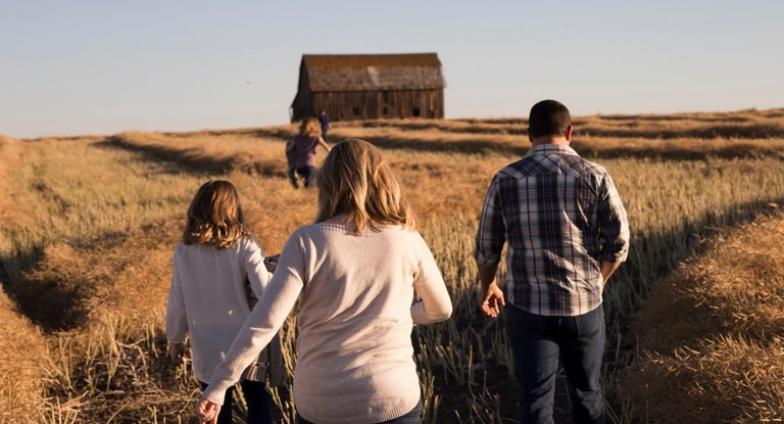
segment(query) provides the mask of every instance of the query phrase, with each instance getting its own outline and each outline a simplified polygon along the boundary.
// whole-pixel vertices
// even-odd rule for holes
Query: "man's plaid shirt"
[[[588,313],[602,303],[603,279],[600,272],[600,261],[620,262],[626,259],[629,246],[629,228],[625,210],[611,178],[603,167],[583,159],[567,145],[535,145],[523,159],[504,168],[494,177],[487,193],[477,236],[476,259],[480,264],[495,264],[499,262],[504,243],[508,241],[506,295],[508,303],[533,314],[552,316],[573,316]]]

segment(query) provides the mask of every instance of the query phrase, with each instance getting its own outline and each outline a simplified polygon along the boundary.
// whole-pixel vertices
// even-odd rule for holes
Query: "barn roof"
[[[315,92],[338,91],[412,90],[444,88],[444,82],[441,70],[441,63],[436,53],[419,53],[415,54],[368,54],[346,55],[302,55],[301,77],[306,77],[310,90]]]

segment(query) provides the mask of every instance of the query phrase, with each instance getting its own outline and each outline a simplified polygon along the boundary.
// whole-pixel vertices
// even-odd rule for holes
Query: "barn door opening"
[[[382,118],[390,118],[393,110],[393,106],[390,102],[391,97],[389,91],[382,91]]]

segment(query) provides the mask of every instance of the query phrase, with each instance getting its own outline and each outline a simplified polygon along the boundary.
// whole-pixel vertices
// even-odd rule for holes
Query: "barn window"
[[[354,118],[355,117],[359,117],[360,115],[360,108],[355,106],[352,110]]]
[[[419,117],[421,116],[420,109],[419,107],[415,107],[412,109],[412,113],[414,117]]]

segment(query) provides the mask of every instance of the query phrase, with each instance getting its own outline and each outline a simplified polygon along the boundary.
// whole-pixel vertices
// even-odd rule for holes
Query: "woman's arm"
[[[304,284],[304,258],[299,238],[295,234],[287,242],[281,254],[279,264],[273,277],[235,339],[225,358],[214,372],[209,385],[202,395],[202,405],[222,404],[226,390],[239,380],[243,372],[258,356],[263,349],[282,326],[295,304]]]
[[[448,319],[451,315],[452,311],[452,304],[441,273],[429,248],[418,234],[420,248],[418,249],[420,256],[417,274],[414,283],[414,288],[417,295],[421,297],[422,301],[414,303],[411,307],[412,318],[415,324],[425,325],[430,324]]]

